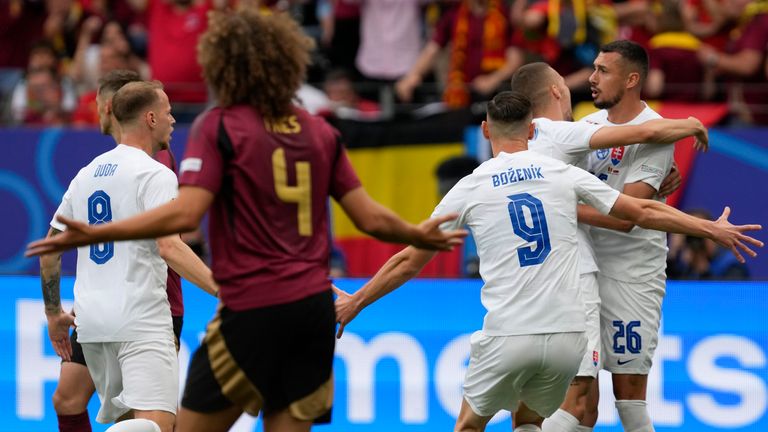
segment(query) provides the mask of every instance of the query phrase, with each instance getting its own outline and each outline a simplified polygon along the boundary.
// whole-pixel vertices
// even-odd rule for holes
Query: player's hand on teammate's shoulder
[[[461,245],[468,233],[465,229],[447,230],[441,230],[439,225],[454,220],[458,217],[458,214],[453,213],[428,219],[420,223],[417,227],[416,236],[412,244],[417,248],[431,250],[452,250],[454,246]]]
[[[46,313],[48,324],[48,334],[55,351],[64,361],[71,361],[72,349],[69,337],[69,331],[70,327],[74,326],[74,314],[65,311],[62,308],[58,313],[52,314]]]
[[[59,215],[56,220],[64,225],[68,228],[58,235],[43,239],[30,243],[27,247],[25,255],[29,257],[64,251],[73,248],[98,242],[94,235],[95,227],[83,222],[76,221]]]
[[[756,247],[763,247],[763,242],[744,234],[744,232],[761,230],[762,226],[757,224],[739,225],[733,225],[728,220],[730,213],[730,208],[726,206],[721,216],[714,222],[715,230],[711,238],[720,245],[730,250],[742,264],[746,261],[739,251],[740,249],[752,258],[758,254],[750,248],[749,245]]]
[[[356,317],[360,310],[359,305],[353,295],[351,295],[332,284],[332,290],[337,297],[334,304],[336,316],[336,321],[339,325],[336,336],[337,338],[341,338],[346,325]]]
[[[699,151],[706,152],[709,147],[709,143],[708,130],[699,119],[691,116],[688,119],[696,122],[699,130],[694,136],[694,148]]]

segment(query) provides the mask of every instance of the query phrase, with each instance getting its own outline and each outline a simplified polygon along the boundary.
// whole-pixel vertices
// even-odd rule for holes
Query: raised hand
[[[704,152],[708,151],[709,145],[708,130],[701,122],[701,121],[694,117],[688,117],[688,119],[697,122],[699,127],[699,131],[694,135],[694,148],[699,151]]]
[[[739,251],[739,248],[748,255],[753,258],[758,254],[744,243],[747,243],[755,247],[763,247],[763,242],[742,233],[749,231],[754,231],[762,229],[761,225],[755,224],[733,226],[728,220],[730,213],[730,208],[726,206],[721,216],[714,222],[715,230],[712,235],[712,240],[724,247],[730,250],[739,262],[743,263],[746,261]]]
[[[57,216],[57,221],[65,225],[68,229],[55,236],[33,242],[28,245],[25,255],[28,257],[63,251],[81,246],[100,242],[95,235],[94,226],[90,225],[61,216]]]
[[[452,250],[454,246],[462,244],[464,239],[468,234],[467,230],[461,229],[444,231],[440,229],[440,225],[446,222],[457,219],[458,214],[454,213],[428,219],[420,223],[417,227],[416,238],[412,244],[417,248],[431,250]]]

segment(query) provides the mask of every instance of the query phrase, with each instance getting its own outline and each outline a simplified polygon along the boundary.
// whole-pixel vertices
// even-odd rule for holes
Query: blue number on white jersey
[[[112,221],[112,214],[111,203],[109,195],[102,190],[98,190],[91,195],[88,200],[88,223],[94,225]],[[114,242],[94,244],[90,246],[90,259],[97,264],[103,264],[110,260],[114,255]]]
[[[521,267],[536,265],[543,263],[551,251],[551,247],[550,240],[546,218],[542,203],[540,200],[527,193],[519,194],[508,196],[511,201],[508,205],[508,209],[512,224],[514,233],[527,242],[536,242],[535,248],[532,246],[518,248],[518,256]],[[531,215],[532,221],[532,226],[529,226],[526,221],[523,209],[524,207],[528,209]]]

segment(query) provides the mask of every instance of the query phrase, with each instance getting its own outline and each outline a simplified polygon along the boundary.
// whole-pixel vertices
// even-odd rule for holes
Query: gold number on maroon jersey
[[[300,161],[295,163],[296,175],[296,186],[289,186],[287,182],[287,164],[283,148],[279,148],[274,151],[272,156],[273,172],[276,194],[281,201],[288,203],[296,203],[298,206],[298,228],[300,236],[312,236],[311,202],[311,178],[310,163],[305,161]]]

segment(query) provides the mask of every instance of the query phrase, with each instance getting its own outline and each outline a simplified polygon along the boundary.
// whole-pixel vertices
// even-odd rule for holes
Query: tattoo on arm
[[[41,283],[46,313],[57,313],[61,310],[60,287],[61,255],[58,254],[54,256],[42,256],[40,260]],[[49,238],[54,236],[62,232],[54,228],[51,228],[48,234]]]

